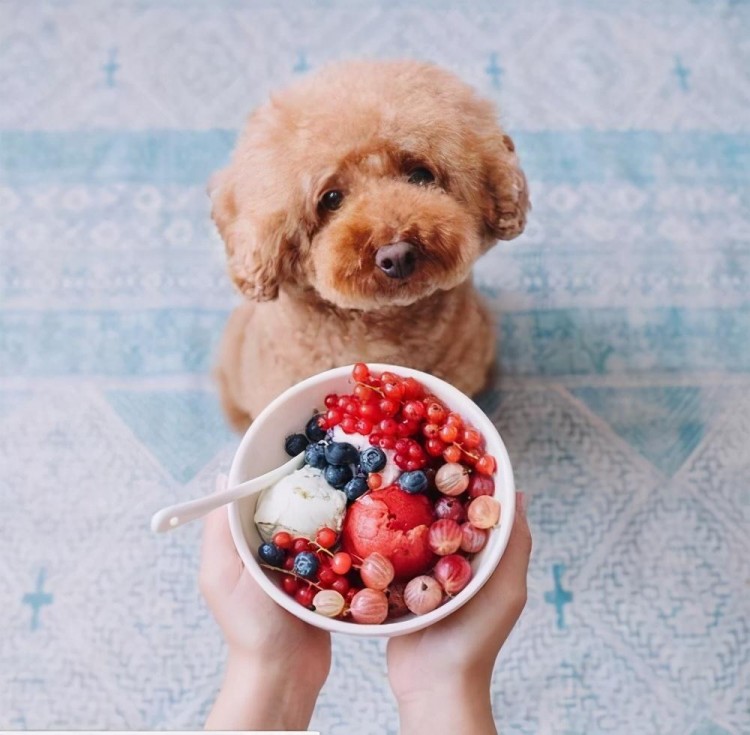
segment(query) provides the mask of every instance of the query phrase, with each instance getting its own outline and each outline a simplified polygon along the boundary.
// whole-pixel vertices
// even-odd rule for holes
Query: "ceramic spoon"
[[[281,466],[262,475],[220,492],[201,498],[169,506],[160,510],[153,515],[151,521],[151,529],[155,532],[165,532],[202,517],[217,508],[240,499],[257,493],[274,484],[283,477],[300,468],[303,464],[304,452],[303,451]]]

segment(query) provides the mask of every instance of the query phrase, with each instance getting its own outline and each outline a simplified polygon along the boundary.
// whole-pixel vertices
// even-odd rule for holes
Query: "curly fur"
[[[216,174],[209,185],[213,217],[225,243],[231,278],[248,300],[231,315],[222,344],[217,372],[225,412],[235,428],[243,429],[274,396],[301,379],[322,370],[356,361],[385,361],[421,369],[444,378],[471,395],[483,388],[494,357],[494,329],[471,281],[471,266],[498,239],[510,239],[522,233],[530,200],[512,141],[498,125],[493,107],[451,73],[422,62],[359,62],[336,63],[278,94],[250,117],[228,167]],[[409,279],[390,279],[375,264],[376,249],[399,240],[410,240],[417,248],[417,268]],[[318,205],[322,195],[333,188],[345,193],[341,208],[331,213]],[[418,166],[427,167],[437,178],[433,185],[418,186],[408,181],[409,172]]]

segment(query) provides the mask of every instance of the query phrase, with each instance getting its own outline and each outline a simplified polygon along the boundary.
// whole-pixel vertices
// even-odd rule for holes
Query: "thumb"
[[[516,496],[516,511],[510,537],[506,548],[497,568],[485,585],[487,592],[516,618],[520,615],[525,605],[527,596],[527,576],[532,545],[532,539],[526,516],[526,498],[524,493],[518,492]]]
[[[218,585],[222,588],[231,587],[238,580],[243,568],[242,562],[235,548],[229,524],[228,510],[227,506],[221,506],[207,515],[204,522],[201,551],[199,581],[200,587],[205,596],[209,597]],[[215,491],[219,492],[225,488],[227,479],[225,475],[220,474],[217,478]]]

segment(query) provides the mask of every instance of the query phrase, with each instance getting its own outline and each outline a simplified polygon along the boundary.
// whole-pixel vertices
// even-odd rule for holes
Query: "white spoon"
[[[156,532],[165,532],[202,517],[217,508],[237,500],[257,493],[274,484],[283,477],[300,468],[303,463],[304,453],[303,451],[281,466],[262,475],[217,493],[201,498],[172,505],[157,511],[151,518],[151,531]]]

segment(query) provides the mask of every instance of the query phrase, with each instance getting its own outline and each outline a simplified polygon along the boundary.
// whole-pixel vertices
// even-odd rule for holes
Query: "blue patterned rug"
[[[197,526],[161,539],[148,533],[149,514],[164,504],[210,491],[216,471],[227,467],[237,440],[225,429],[208,373],[220,331],[234,301],[204,190],[208,175],[225,162],[246,113],[272,90],[333,58],[410,56],[438,61],[499,102],[530,180],[534,210],[526,234],[487,255],[476,277],[498,314],[504,377],[482,400],[506,439],[520,485],[528,492],[535,543],[528,608],[496,666],[492,696],[503,733],[714,735],[750,733],[750,3],[740,0],[531,2],[506,10],[491,2],[291,2],[135,0],[103,3],[4,0],[0,10],[0,728],[199,728],[219,685],[223,644],[196,588]],[[387,687],[382,642],[341,639],[312,725],[329,735],[396,733],[395,709]]]

